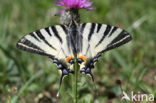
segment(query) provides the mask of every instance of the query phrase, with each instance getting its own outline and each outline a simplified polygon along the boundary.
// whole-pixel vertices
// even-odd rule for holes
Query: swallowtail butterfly
[[[80,24],[73,20],[72,19],[69,25],[57,25],[38,30],[34,32],[32,32],[20,39],[17,44],[17,48],[21,49],[25,51],[42,55],[47,56],[53,60],[54,61],[52,62],[57,64],[58,68],[61,72],[60,85],[62,82],[63,77],[75,72],[73,70],[71,67],[72,64],[74,64],[74,54],[76,51],[78,60],[77,60],[80,65],[80,72],[82,73],[89,74],[92,78],[93,81],[94,79],[91,71],[97,61],[102,54],[103,53],[107,51],[118,47],[130,41],[132,38],[129,33],[124,30],[117,27],[103,24],[95,23],[84,23]]]

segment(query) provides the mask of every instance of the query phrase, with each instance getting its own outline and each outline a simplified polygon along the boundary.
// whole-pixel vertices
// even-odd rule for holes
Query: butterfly
[[[69,25],[57,25],[38,30],[35,31],[30,33],[19,40],[17,44],[17,48],[29,52],[42,55],[47,56],[53,60],[53,61],[57,66],[58,70],[62,71],[61,72],[60,85],[61,85],[63,77],[74,73],[72,66],[75,62],[74,55],[75,52],[77,55],[77,60],[80,66],[80,72],[86,74],[90,75],[94,82],[94,78],[92,72],[92,67],[93,69],[95,64],[99,59],[99,58],[103,53],[107,51],[118,47],[124,44],[129,42],[132,38],[130,34],[124,30],[120,28],[113,26],[97,23],[78,23],[74,20],[71,20]]]

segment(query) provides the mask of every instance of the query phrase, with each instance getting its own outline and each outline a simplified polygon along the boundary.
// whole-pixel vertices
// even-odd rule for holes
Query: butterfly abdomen
[[[68,40],[71,40],[69,42],[71,43],[69,43],[72,49],[73,54],[74,53],[78,53],[81,52],[82,48],[82,40],[83,38],[81,34],[80,36],[80,28],[79,24],[75,21],[71,21],[71,22],[68,29],[69,31],[68,36],[69,34]]]

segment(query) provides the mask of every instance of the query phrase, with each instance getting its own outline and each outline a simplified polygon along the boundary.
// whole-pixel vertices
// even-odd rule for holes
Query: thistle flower
[[[93,8],[92,6],[91,8],[92,2],[89,2],[89,0],[60,0],[56,2],[57,7],[58,6],[62,6],[66,8],[62,10],[57,13],[57,14],[61,13],[64,14],[64,12],[69,10],[72,9],[78,9],[76,10],[81,9],[92,10]]]

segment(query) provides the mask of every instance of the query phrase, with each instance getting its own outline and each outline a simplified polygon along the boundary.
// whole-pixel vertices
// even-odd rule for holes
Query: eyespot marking
[[[74,59],[74,57],[67,57],[66,60],[67,63],[70,63],[70,60]]]
[[[82,56],[79,56],[78,59],[82,59],[84,63],[85,60],[86,62],[86,58]]]

